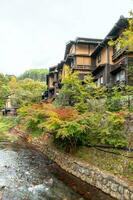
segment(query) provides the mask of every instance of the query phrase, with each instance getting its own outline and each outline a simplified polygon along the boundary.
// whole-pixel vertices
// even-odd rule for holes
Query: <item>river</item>
[[[68,186],[61,180],[65,175],[61,172],[60,178],[54,172],[53,168],[54,164],[52,161],[48,160],[46,156],[45,156],[40,152],[31,147],[30,147],[25,144],[21,144],[6,142],[1,142],[0,145],[0,200],[83,200],[84,198],[77,193],[77,191],[72,190],[70,186]],[[69,182],[72,180],[68,176]],[[101,197],[97,199],[102,199]]]

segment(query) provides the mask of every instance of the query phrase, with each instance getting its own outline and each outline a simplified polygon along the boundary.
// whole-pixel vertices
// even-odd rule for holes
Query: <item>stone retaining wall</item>
[[[122,200],[133,200],[133,184],[132,186],[120,179],[106,172],[101,171],[97,168],[86,163],[82,162],[79,161],[69,155],[62,153],[47,145],[45,145],[42,150],[44,154],[48,156],[51,160],[55,161],[61,168],[68,172],[72,174],[91,185],[96,187],[104,192],[117,199]]]

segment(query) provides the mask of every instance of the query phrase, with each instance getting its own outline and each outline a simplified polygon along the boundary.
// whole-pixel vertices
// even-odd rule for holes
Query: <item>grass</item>
[[[7,140],[12,141],[16,140],[16,136],[10,134],[9,132],[10,128],[12,128],[14,125],[15,127],[16,121],[15,122],[16,118],[12,117],[4,117],[0,116],[0,141],[9,141]]]
[[[37,130],[31,131],[30,132],[30,133],[33,138],[41,136],[43,134],[42,130],[38,129]]]
[[[126,178],[127,180],[132,182],[133,181],[133,152],[127,152],[120,150],[114,150],[108,149],[108,151],[114,151],[114,153],[119,153],[122,155],[118,155],[111,153],[104,152],[94,148],[81,147],[83,148],[79,148],[78,151],[73,154],[73,156],[77,157],[79,159],[95,166],[102,170],[109,172],[121,178]],[[132,158],[128,158],[124,156],[132,157]]]

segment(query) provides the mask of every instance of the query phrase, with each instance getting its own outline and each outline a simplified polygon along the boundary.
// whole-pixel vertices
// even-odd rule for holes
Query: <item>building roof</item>
[[[53,72],[57,69],[57,65],[50,67],[49,70],[49,74],[51,73],[55,73]]]
[[[125,16],[120,16],[119,20],[118,20],[110,31],[106,36],[102,42],[100,43],[99,44],[96,48],[92,54],[92,56],[95,56],[98,52],[99,54],[99,52],[105,45],[106,44],[107,44],[109,40],[114,39],[116,39],[119,35],[120,31],[125,30],[123,29],[127,28],[128,24],[128,18],[123,17]]]
[[[61,69],[63,66],[65,62],[63,59],[59,64],[58,62],[58,69]]]
[[[73,44],[80,44],[78,43],[85,44],[92,44],[96,45],[96,47],[91,56],[96,56],[100,51],[108,42],[110,39],[114,39],[118,37],[120,32],[128,26],[128,18],[123,17],[125,16],[120,16],[119,20],[116,23],[110,31],[106,36],[104,39],[88,38],[81,37],[77,37],[75,40],[71,40],[68,42],[67,42],[64,56],[64,60],[59,63],[58,64],[58,65],[50,67],[49,70],[49,72],[51,72],[58,68],[62,68],[63,65],[67,57],[67,55],[68,55]]]
[[[102,39],[88,38],[81,37],[77,37],[75,41],[77,43],[83,43],[87,44],[85,43],[90,44],[98,44],[102,42]]]
[[[73,44],[79,44],[77,43],[86,44],[96,44],[97,45],[102,42],[102,39],[87,38],[82,37],[78,37],[74,40],[70,40],[72,41],[67,42],[66,47],[64,58],[65,61],[66,57],[68,54]]]
[[[66,57],[70,50],[73,44],[75,44],[75,41],[71,41],[67,42],[65,52],[64,59],[65,61]]]

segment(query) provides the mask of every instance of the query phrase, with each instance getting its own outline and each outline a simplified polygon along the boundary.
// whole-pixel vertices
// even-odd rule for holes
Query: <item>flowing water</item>
[[[28,146],[9,143],[0,143],[0,200],[79,200],[84,199],[61,181],[59,180],[50,172],[49,167],[52,163],[48,159],[39,152],[31,148],[26,148]]]
[[[0,142],[0,200],[82,200],[86,199],[87,200],[113,200],[113,198],[102,192],[96,188],[84,182],[72,175],[67,173],[63,170],[55,163],[51,161],[43,154],[25,143],[20,143]]]

